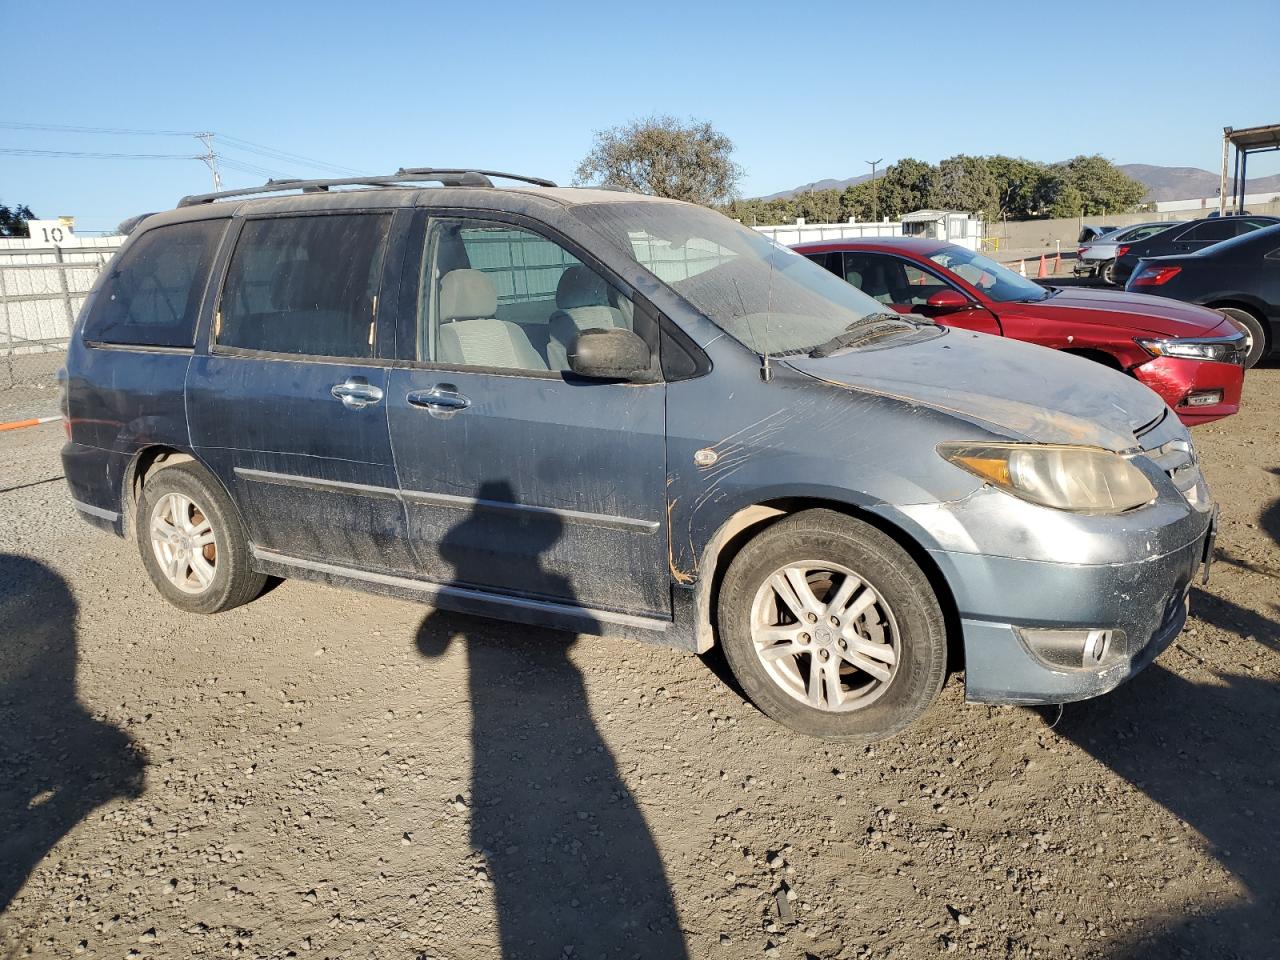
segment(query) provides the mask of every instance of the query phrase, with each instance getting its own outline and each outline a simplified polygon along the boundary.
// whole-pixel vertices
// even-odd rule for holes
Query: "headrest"
[[[589,268],[583,265],[576,265],[570,267],[563,272],[557,285],[556,296],[556,304],[559,309],[565,310],[589,306],[609,306],[609,291],[605,281]]]
[[[483,272],[473,269],[455,269],[444,275],[440,284],[440,296],[439,313],[441,321],[465,320],[483,318],[495,318],[497,299],[495,285]]]

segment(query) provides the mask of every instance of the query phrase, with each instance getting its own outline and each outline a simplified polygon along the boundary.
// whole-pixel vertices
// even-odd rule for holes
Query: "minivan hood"
[[[1221,324],[1222,315],[1203,307],[1161,297],[1137,293],[1082,287],[1054,288],[1053,295],[1044,300],[1029,305],[1038,314],[1047,311],[1062,311],[1060,319],[1130,328],[1137,332],[1169,337],[1194,337],[1210,335],[1213,329]]]
[[[901,346],[850,352],[826,358],[790,357],[785,361],[801,373],[851,390],[888,396],[958,416],[1012,439],[1097,446],[1119,452],[1138,447],[1135,431],[1161,418],[1168,408],[1157,394],[1128,376],[1088,360],[1034,345],[954,328],[945,336]]]

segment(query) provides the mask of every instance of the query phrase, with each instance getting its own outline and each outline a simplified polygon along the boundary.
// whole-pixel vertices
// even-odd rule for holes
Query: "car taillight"
[[[1150,266],[1141,270],[1132,280],[1131,286],[1156,286],[1164,284],[1180,273],[1182,268],[1178,266]]]
[[[1130,249],[1130,245],[1122,245],[1117,247],[1115,255],[1117,259],[1118,258],[1123,257]]]
[[[1086,252],[1088,248],[1084,246],[1079,247],[1077,252],[1078,256],[1083,257]]]

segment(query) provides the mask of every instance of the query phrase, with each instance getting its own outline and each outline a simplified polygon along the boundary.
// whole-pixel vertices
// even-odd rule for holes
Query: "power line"
[[[8,129],[53,132],[86,133],[124,135],[194,136],[194,132],[188,131],[154,130],[127,128],[119,128],[41,124],[0,121],[0,128]]]
[[[357,175],[363,172],[357,169],[278,149],[241,138],[205,131],[190,131],[46,124],[0,121],[0,129],[88,134],[195,137],[205,143],[206,153],[199,158],[207,164],[216,164],[217,156],[214,152],[212,142],[215,138],[222,145],[270,159],[289,161],[306,164],[318,169]],[[122,158],[158,158],[158,155],[114,155],[60,151],[18,154],[16,148],[6,148],[4,152],[20,155],[39,156],[80,156],[93,159]]]
[[[201,158],[188,154],[162,154],[62,151],[38,149],[0,147],[0,153],[18,156],[75,158],[90,159],[175,159],[188,160]]]
[[[254,164],[228,158],[223,154],[220,159],[223,166],[243,172],[270,178],[281,179],[289,178],[291,174]]]
[[[330,169],[338,172],[359,175],[362,171],[341,165],[335,164],[298,154],[278,150],[264,145],[223,134],[216,134],[217,139],[223,143],[237,149],[274,159],[285,160],[291,160],[308,164],[320,168]]]

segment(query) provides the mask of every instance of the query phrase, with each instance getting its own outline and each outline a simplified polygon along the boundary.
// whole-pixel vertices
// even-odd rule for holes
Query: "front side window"
[[[655,330],[638,329],[633,302],[560,244],[531,230],[508,224],[469,218],[435,218],[430,221],[422,259],[419,292],[416,360],[453,366],[494,368],[535,373],[563,373],[570,369],[568,358],[579,333],[592,329],[626,329],[642,335],[656,352]]]
[[[123,345],[192,348],[199,305],[217,244],[227,223],[223,218],[157,227],[139,236],[118,260],[113,261],[85,324],[84,337],[87,341]]]
[[[374,357],[378,296],[390,216],[382,214],[337,214],[250,220],[245,223],[232,256],[215,321],[216,345],[263,352],[360,359]]]
[[[931,295],[951,287],[935,275],[895,256],[857,251],[845,251],[844,256],[845,278],[863,292],[884,304],[909,309],[926,305]]]

